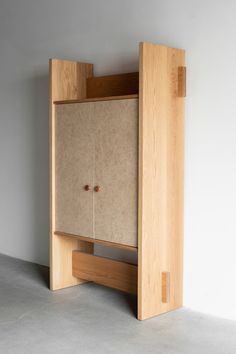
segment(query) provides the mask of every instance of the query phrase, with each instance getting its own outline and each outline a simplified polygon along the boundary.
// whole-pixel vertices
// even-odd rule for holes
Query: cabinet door
[[[95,131],[95,168],[94,185],[100,186],[100,191],[94,193],[94,216],[95,238],[99,239],[133,246],[137,246],[137,172],[138,150],[138,99],[125,99],[127,100],[106,101],[94,103]]]
[[[55,174],[56,178],[55,182],[56,198],[55,203],[56,217],[55,224],[56,230],[81,236],[94,237],[93,228],[93,193],[94,147],[94,130],[92,121],[93,113],[92,115],[93,103],[81,103],[79,104],[66,104],[56,106],[55,137]],[[91,185],[91,190],[85,192],[84,185]]]

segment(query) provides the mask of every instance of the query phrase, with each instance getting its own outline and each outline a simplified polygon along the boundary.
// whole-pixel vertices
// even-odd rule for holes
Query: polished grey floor
[[[91,283],[55,292],[50,292],[47,287],[48,281],[48,269],[26,262],[0,255],[0,353],[32,354],[61,353],[94,353],[98,354],[119,353],[193,354],[236,354],[236,322],[218,319],[183,309],[141,322],[136,320],[134,315],[135,309],[135,299],[118,292]]]

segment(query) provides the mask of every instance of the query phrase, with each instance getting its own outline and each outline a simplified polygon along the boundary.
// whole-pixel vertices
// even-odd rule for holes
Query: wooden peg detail
[[[164,303],[168,303],[170,300],[170,272],[162,272],[162,302]]]
[[[186,97],[186,67],[184,66],[180,66],[182,67],[178,67],[178,97]]]

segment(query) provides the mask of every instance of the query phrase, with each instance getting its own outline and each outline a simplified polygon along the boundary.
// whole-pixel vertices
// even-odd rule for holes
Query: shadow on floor
[[[137,317],[137,296],[129,294],[124,293],[120,293],[123,295],[121,295],[124,302],[125,302],[127,307],[131,313],[134,317]]]
[[[50,276],[49,267],[36,264],[32,264],[33,266],[35,278],[37,278],[42,285],[48,288],[50,287]]]

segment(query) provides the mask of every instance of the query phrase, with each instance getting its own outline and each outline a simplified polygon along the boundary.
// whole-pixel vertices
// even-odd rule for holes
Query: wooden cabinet
[[[67,233],[137,247],[137,198],[138,194],[137,181],[138,170],[137,166],[138,158],[138,100],[134,98],[111,101],[65,104],[56,106],[55,126],[56,142],[55,166],[56,176],[55,180],[56,216],[55,220],[56,230]]]
[[[149,43],[140,43],[139,58],[139,72],[97,77],[93,76],[93,64],[54,59],[50,60],[50,232],[51,265],[50,280],[52,291],[88,281],[92,281],[121,290],[137,294],[138,310],[137,319],[145,319],[177,308],[182,305],[183,272],[183,163],[185,74],[185,54],[183,50]],[[93,255],[93,244],[118,248],[137,253],[138,264],[129,264]]]

